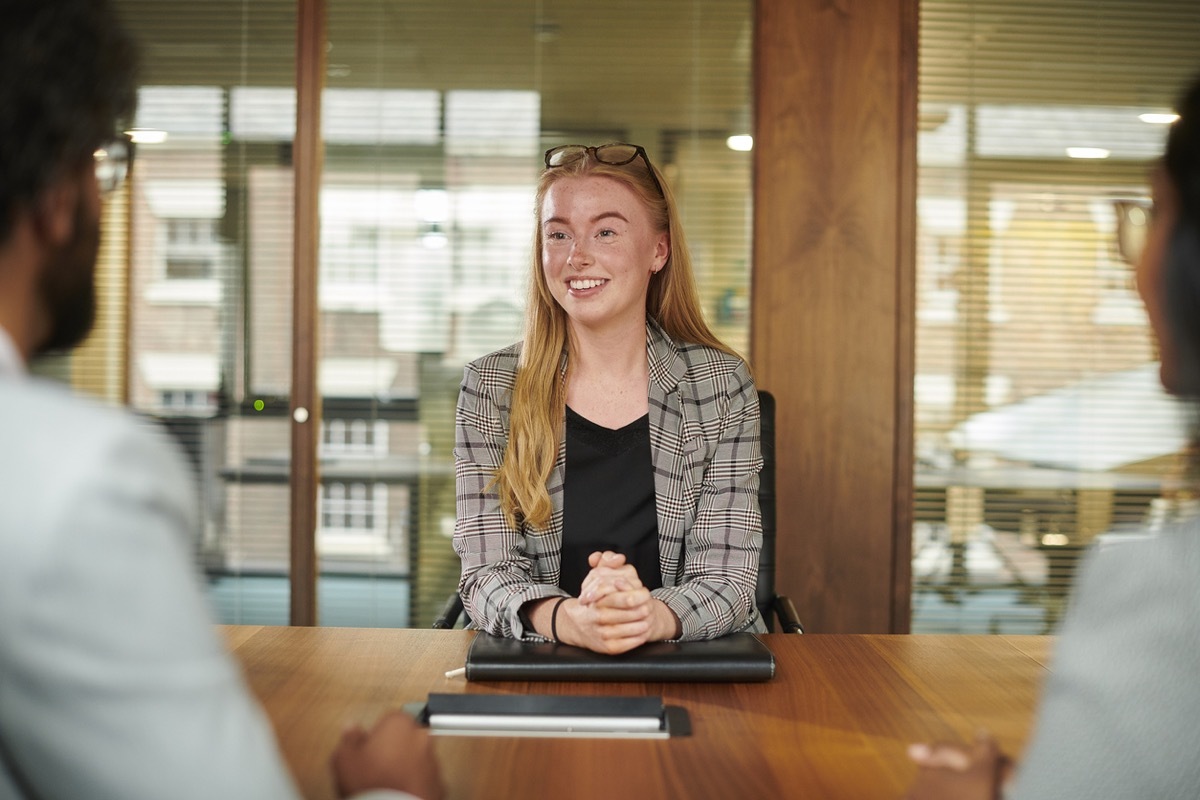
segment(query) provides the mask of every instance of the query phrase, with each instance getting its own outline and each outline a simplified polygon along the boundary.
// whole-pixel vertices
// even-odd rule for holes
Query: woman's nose
[[[576,270],[581,270],[590,263],[590,252],[581,242],[577,241],[572,244],[571,250],[568,256],[567,265]]]

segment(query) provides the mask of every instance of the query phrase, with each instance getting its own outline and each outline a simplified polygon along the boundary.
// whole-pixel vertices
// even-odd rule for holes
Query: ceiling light
[[[746,134],[728,136],[726,141],[727,147],[732,150],[744,152],[752,151],[753,145],[753,136]]]
[[[124,132],[126,133],[134,144],[160,144],[166,141],[168,135],[166,131],[156,129],[142,128],[134,128]]]
[[[1179,115],[1174,113],[1144,113],[1139,115],[1139,119],[1145,123],[1154,124],[1170,124],[1179,119]]]
[[[1110,151],[1104,148],[1092,147],[1068,147],[1066,150],[1068,157],[1079,159],[1104,159],[1109,157]]]

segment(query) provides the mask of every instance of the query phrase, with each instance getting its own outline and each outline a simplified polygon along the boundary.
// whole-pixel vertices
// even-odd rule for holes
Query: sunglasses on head
[[[545,165],[547,169],[561,167],[579,160],[590,154],[597,162],[613,166],[622,166],[630,163],[639,157],[643,160],[651,179],[660,195],[666,196],[643,146],[624,143],[611,143],[598,146],[590,146],[574,144],[558,146],[545,151]]]

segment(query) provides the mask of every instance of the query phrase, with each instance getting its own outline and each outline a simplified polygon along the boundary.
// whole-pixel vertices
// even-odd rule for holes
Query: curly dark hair
[[[109,0],[0,0],[0,241],[9,235],[17,213],[30,206],[44,189],[66,171],[78,167],[123,124],[130,122],[136,103],[137,47],[119,22]]]

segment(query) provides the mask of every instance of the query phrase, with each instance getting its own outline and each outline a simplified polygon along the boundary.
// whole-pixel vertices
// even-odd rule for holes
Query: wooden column
[[[317,625],[317,558],[315,544],[317,521],[317,499],[320,488],[318,453],[321,412],[321,400],[317,383],[319,356],[318,263],[319,228],[319,192],[323,160],[321,133],[321,95],[325,72],[325,0],[297,0],[297,117],[293,151],[294,183],[292,384],[291,389],[290,569],[290,621],[292,625]]]
[[[756,93],[754,263],[752,283],[752,363],[759,384],[777,397],[778,507],[777,588],[794,600],[810,632],[906,632],[910,623],[912,495],[912,393],[914,314],[917,0],[758,0],[754,51]]]

